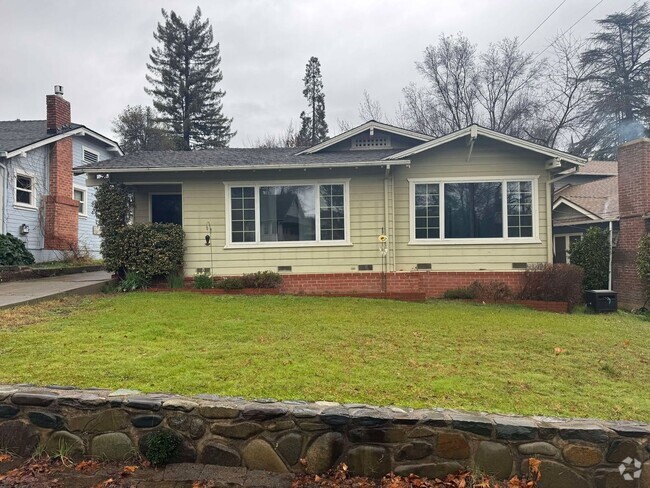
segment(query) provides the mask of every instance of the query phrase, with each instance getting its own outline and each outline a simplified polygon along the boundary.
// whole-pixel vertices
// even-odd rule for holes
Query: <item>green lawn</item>
[[[620,419],[650,420],[650,322],[628,314],[600,315],[577,314],[565,315],[537,312],[515,307],[434,301],[424,304],[377,300],[269,296],[257,297],[200,295],[188,293],[134,293],[102,296],[0,311],[0,382],[75,385],[80,387],[133,388],[145,391],[168,391],[186,394],[209,393],[259,398],[326,400],[421,407],[429,406],[498,412]]]

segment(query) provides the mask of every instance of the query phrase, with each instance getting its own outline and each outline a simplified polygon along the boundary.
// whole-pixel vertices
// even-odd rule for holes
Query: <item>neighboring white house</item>
[[[55,95],[47,95],[47,120],[28,120],[0,121],[0,234],[9,233],[23,240],[38,262],[57,260],[64,256],[65,252],[74,249],[88,251],[95,257],[99,256],[100,237],[92,211],[95,189],[86,186],[85,176],[73,176],[73,167],[105,160],[123,153],[116,142],[80,124],[71,123],[69,102],[63,99],[61,87],[55,87]]]

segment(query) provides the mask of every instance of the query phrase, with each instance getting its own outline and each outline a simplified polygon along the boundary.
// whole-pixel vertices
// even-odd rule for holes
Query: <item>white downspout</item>
[[[5,221],[6,203],[8,192],[8,173],[9,175],[8,168],[5,164],[0,164],[0,184],[2,184],[2,188],[0,188],[0,195],[1,199],[0,204],[0,234],[6,234],[5,225]]]
[[[613,277],[613,223],[611,220],[609,223],[609,268],[608,285],[608,289],[612,291]]]
[[[383,233],[388,236],[390,236],[389,227],[389,201],[388,192],[389,184],[390,164],[387,164],[385,169],[384,182],[384,228]],[[386,255],[386,271],[390,270],[390,251]],[[393,246],[394,244],[389,238],[388,245]]]

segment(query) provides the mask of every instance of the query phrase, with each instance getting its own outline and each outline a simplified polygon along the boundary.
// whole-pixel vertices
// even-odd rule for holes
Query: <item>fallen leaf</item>
[[[555,347],[554,349],[555,355],[558,355],[566,352],[566,349],[564,349],[559,347]]]

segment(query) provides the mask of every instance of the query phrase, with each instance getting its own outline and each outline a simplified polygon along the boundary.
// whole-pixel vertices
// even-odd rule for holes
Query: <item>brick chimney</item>
[[[47,118],[47,129],[48,133],[57,133],[69,127],[71,123],[71,118],[70,103],[63,98],[63,87],[59,85],[54,86],[55,94],[46,96]]]
[[[618,184],[620,223],[618,242],[614,253],[613,286],[614,290],[619,292],[619,305],[629,309],[641,307],[645,301],[644,287],[636,272],[636,260],[639,241],[650,229],[650,139],[644,138],[625,143],[618,148]]]
[[[57,141],[50,145],[49,162],[49,193],[45,199],[45,223],[44,227],[45,249],[67,251],[78,248],[78,203],[73,198],[73,173],[72,140],[70,136]],[[51,134],[57,134],[70,127],[71,121],[70,103],[63,98],[63,87],[56,85],[55,94],[46,96],[47,118],[47,131]]]

